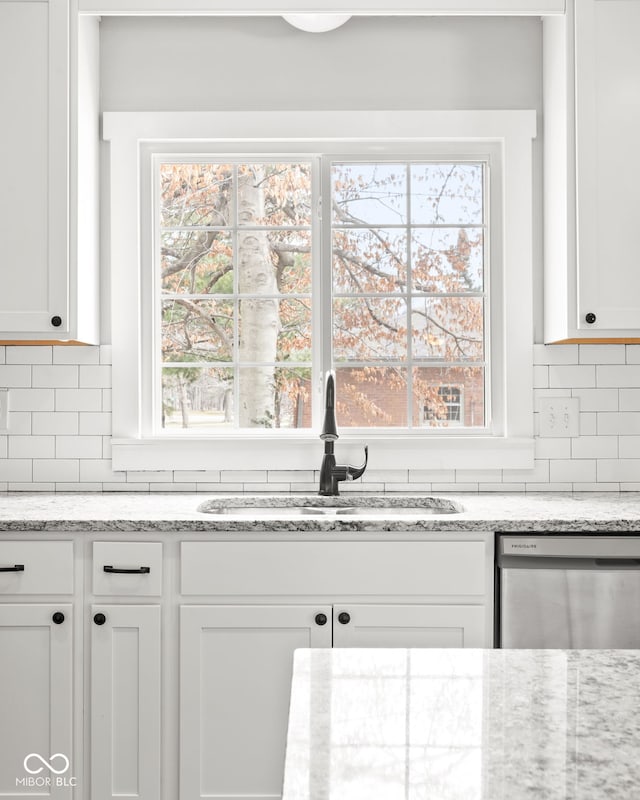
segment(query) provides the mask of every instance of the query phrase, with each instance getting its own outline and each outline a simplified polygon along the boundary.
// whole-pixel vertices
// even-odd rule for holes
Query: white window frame
[[[435,144],[446,151],[447,143],[463,143],[470,153],[493,147],[499,154],[500,236],[493,234],[491,259],[502,265],[492,277],[493,429],[483,435],[438,435],[340,431],[340,459],[359,458],[363,444],[369,443],[371,469],[531,468],[533,464],[532,307],[532,143],[536,130],[535,111],[501,111],[260,112],[106,112],[103,116],[103,138],[110,142],[109,220],[113,319],[113,425],[112,454],[114,470],[318,469],[320,448],[317,430],[274,432],[238,431],[199,437],[150,435],[149,416],[150,356],[151,270],[143,268],[153,233],[150,215],[150,169],[143,169],[150,151],[166,152],[169,141],[179,150],[190,147],[211,151],[255,152],[255,147],[288,154],[335,152],[374,156],[382,150],[418,152]]]

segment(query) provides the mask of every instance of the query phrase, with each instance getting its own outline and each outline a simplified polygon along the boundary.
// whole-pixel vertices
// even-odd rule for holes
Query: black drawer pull
[[[131,574],[146,574],[150,573],[150,567],[144,566],[137,568],[117,568],[110,565],[104,565],[103,568],[104,572],[108,573]]]
[[[0,572],[20,572],[25,570],[23,569],[25,569],[23,564],[17,564],[11,567],[0,567]]]
[[[106,621],[106,616],[102,613],[96,613],[93,619],[95,624],[98,625],[103,625]]]
[[[65,618],[64,614],[61,612],[55,612],[52,616],[52,621],[56,624],[61,624],[64,622]]]

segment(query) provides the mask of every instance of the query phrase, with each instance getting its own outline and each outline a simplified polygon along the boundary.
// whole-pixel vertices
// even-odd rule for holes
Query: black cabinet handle
[[[596,322],[596,315],[592,312],[590,312],[585,315],[585,320],[588,324],[592,324]]]
[[[315,621],[317,625],[322,626],[326,624],[328,620],[327,621],[327,616],[323,613],[318,613],[315,617]]]
[[[0,567],[0,572],[20,572],[25,570],[24,565],[20,564],[17,564],[11,567]]]
[[[103,568],[104,572],[108,573],[133,574],[146,574],[150,573],[150,567],[144,566],[137,568],[117,568],[110,565],[104,565]]]
[[[95,624],[99,625],[103,625],[106,621],[106,616],[102,613],[96,613],[93,619]]]
[[[61,612],[55,612],[52,616],[52,621],[56,624],[60,624],[64,621],[65,617],[63,613]]]
[[[341,624],[345,625],[349,623],[351,618],[348,612],[341,612],[338,616],[338,620]]]

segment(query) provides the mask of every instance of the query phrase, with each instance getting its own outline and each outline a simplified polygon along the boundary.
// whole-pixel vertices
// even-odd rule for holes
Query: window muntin
[[[312,213],[322,193],[321,181],[312,181],[311,161],[271,161],[252,156],[220,160],[192,155],[185,161],[179,157],[157,157],[158,200],[156,214],[160,309],[157,315],[163,361],[155,379],[161,386],[157,428],[170,432],[196,431],[201,433],[250,428],[308,428],[312,426],[313,362],[336,368],[339,421],[343,429],[425,430],[424,403],[438,403],[438,386],[454,381],[473,386],[463,397],[474,397],[474,408],[462,412],[468,428],[487,428],[487,306],[486,164],[481,161],[337,161],[325,158],[325,206],[324,223],[331,239],[320,268],[330,273],[330,280],[318,283],[331,298],[312,296],[312,247],[318,252],[327,235],[313,236]],[[312,343],[313,315],[321,320],[322,334]],[[433,417],[428,424],[440,428],[443,419]]]

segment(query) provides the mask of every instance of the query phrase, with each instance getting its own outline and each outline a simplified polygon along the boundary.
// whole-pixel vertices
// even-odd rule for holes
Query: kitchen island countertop
[[[389,800],[532,800],[630,800],[640,792],[640,717],[637,712],[640,696],[640,652],[636,650],[572,650],[304,649],[295,654],[287,746],[283,800],[363,800],[368,797]]]
[[[0,531],[182,531],[223,532],[324,531],[328,532],[393,531],[409,532],[434,531],[576,532],[611,533],[640,532],[640,493],[619,493],[452,494],[440,495],[463,505],[462,513],[421,515],[419,508],[415,514],[395,516],[392,509],[377,509],[344,517],[314,515],[290,516],[284,508],[281,516],[261,516],[255,508],[247,507],[247,514],[207,514],[196,510],[203,501],[212,498],[223,500],[224,495],[195,493],[52,493],[0,493]],[[254,503],[268,506],[272,495],[244,495]],[[234,501],[243,496],[233,495]]]

